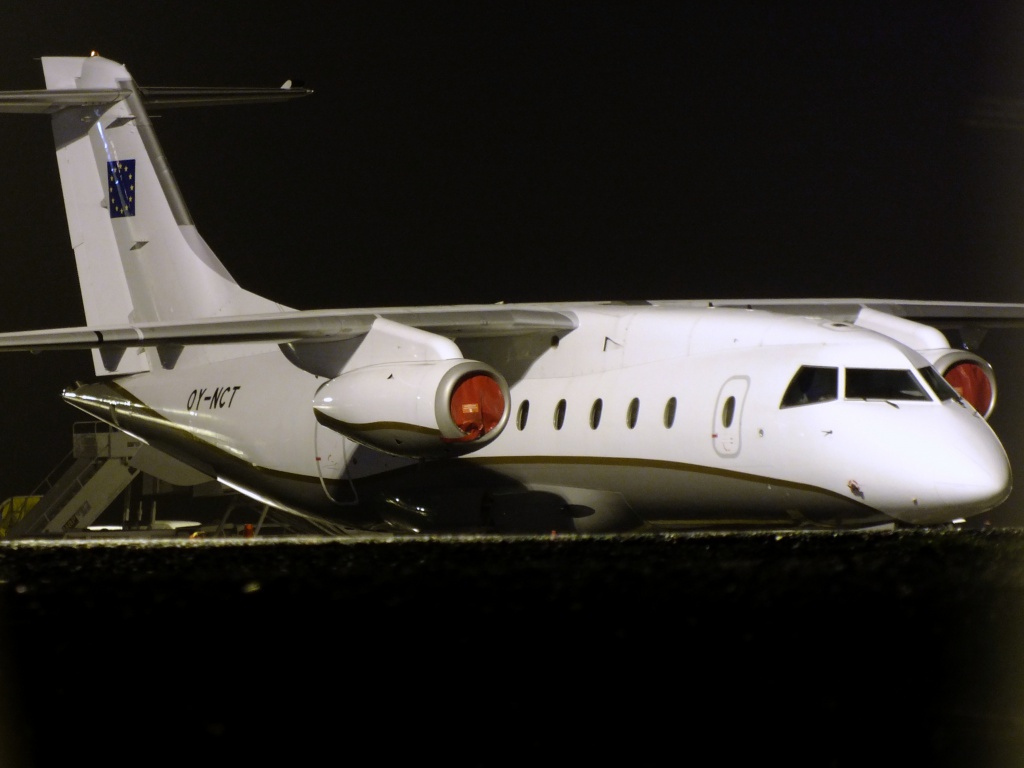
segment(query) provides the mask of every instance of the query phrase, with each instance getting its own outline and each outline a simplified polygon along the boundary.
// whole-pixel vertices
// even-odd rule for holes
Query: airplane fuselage
[[[846,324],[739,309],[574,305],[579,327],[567,334],[537,339],[463,344],[479,359],[500,369],[521,372],[510,378],[510,420],[499,436],[479,450],[456,458],[421,459],[372,450],[317,423],[312,404],[327,379],[296,368],[275,344],[242,346],[246,354],[191,367],[184,361],[172,370],[121,378],[113,391],[103,383],[68,392],[68,401],[213,476],[291,508],[365,526],[388,520],[419,530],[472,529],[612,531],[721,525],[930,523],[949,520],[951,508],[965,516],[1000,503],[1009,492],[1010,470],[1003,448],[982,416],[957,398],[939,399],[917,370],[928,364],[914,352],[887,337]],[[913,399],[847,397],[843,391],[824,401],[783,408],[783,396],[801,366],[836,370],[840,388],[846,369],[910,372],[926,396]]]

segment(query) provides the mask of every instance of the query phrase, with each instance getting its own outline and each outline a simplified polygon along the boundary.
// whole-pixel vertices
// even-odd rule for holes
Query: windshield
[[[960,401],[961,397],[956,391],[936,369],[931,366],[919,368],[919,372],[942,402],[951,399]]]
[[[931,398],[910,370],[880,369],[848,368],[846,372],[846,383],[845,398],[850,399],[881,400],[930,400]]]

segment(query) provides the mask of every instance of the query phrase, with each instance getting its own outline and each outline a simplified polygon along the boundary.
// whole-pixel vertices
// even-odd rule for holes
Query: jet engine
[[[955,390],[987,420],[994,410],[997,390],[994,372],[990,364],[978,355],[965,350],[950,349],[922,350],[921,352]]]
[[[507,382],[494,368],[481,362],[463,359],[406,361],[376,364],[343,373],[320,387],[313,401],[315,416],[320,424],[368,447],[398,456],[416,458],[438,458],[465,454],[479,449],[498,436],[509,419],[510,397]]]

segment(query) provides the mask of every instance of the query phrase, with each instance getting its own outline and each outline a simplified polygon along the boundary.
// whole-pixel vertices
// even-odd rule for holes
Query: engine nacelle
[[[508,421],[510,410],[510,393],[505,379],[488,364],[464,359],[411,361],[376,364],[344,373],[321,386],[314,398],[314,413],[320,424],[364,445],[393,455],[415,458],[434,458],[462,455],[479,449],[498,436]]]
[[[953,388],[987,420],[995,408],[997,389],[994,371],[988,362],[976,354],[965,350],[949,349],[935,349],[931,350],[919,350],[932,364]]]

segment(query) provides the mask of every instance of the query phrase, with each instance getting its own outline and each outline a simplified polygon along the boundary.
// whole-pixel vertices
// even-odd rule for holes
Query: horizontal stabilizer
[[[0,112],[9,113],[40,114],[50,114],[67,107],[100,106],[112,104],[125,98],[132,92],[127,89],[54,90],[38,90],[8,91],[0,92]]]
[[[144,106],[164,108],[196,106],[213,106],[280,102],[312,94],[313,90],[301,87],[277,88],[220,88],[139,87]],[[67,107],[96,106],[109,105],[125,98],[132,92],[127,88],[117,89],[0,91],[0,113],[50,114]]]
[[[145,106],[163,108],[178,107],[268,103],[281,102],[312,94],[314,90],[297,86],[271,88],[257,87],[241,88],[219,87],[195,88],[165,87],[139,87]]]

